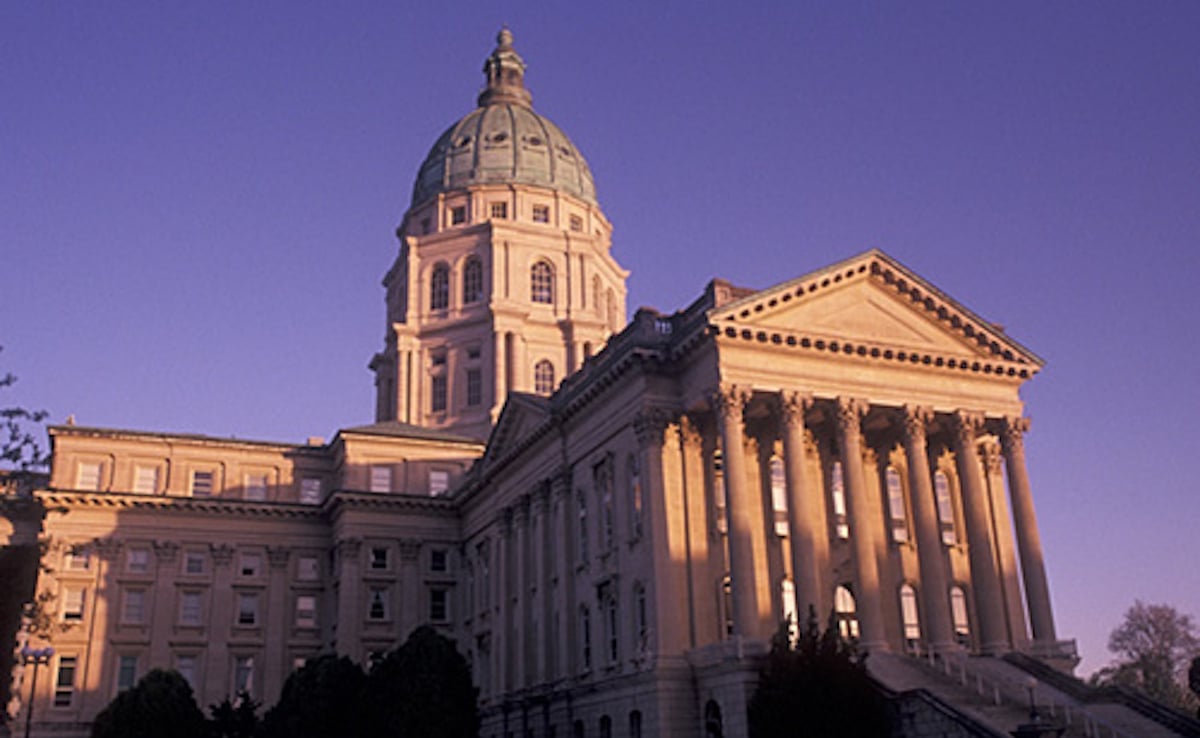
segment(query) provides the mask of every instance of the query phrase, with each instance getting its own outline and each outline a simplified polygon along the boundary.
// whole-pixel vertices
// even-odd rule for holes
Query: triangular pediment
[[[507,455],[509,451],[520,446],[521,441],[544,423],[550,416],[549,405],[547,399],[539,396],[510,391],[487,443],[487,450],[481,462],[483,469]]]
[[[710,323],[736,333],[764,331],[771,335],[802,337],[810,341],[836,341],[859,346],[920,353],[924,356],[967,357],[1041,366],[1042,360],[1006,335],[998,325],[986,321],[885,254],[876,250],[728,303],[709,312]]]

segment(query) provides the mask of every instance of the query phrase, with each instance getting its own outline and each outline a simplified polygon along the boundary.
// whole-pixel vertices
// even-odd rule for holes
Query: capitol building
[[[587,161],[567,135],[533,107],[523,61],[506,29],[483,66],[486,82],[475,107],[441,134],[418,169],[393,264],[384,265],[385,334],[369,365],[375,383],[375,422],[297,444],[69,425],[51,427],[52,470],[35,496],[46,511],[40,534],[48,547],[37,590],[50,592],[54,629],[29,641],[55,649],[32,694],[33,736],[80,736],[114,695],[154,668],[176,668],[193,686],[201,706],[244,690],[272,705],[291,670],[318,654],[336,652],[368,664],[426,623],[454,639],[473,670],[486,738],[746,736],[746,708],[771,634],[812,607],[868,652],[871,673],[896,700],[921,692],[933,712],[968,735],[1018,721],[1018,707],[994,717],[1029,672],[1050,687],[1075,664],[1074,644],[1057,633],[1022,438],[1028,425],[1019,391],[1044,363],[1011,335],[878,249],[858,254],[761,290],[713,279],[675,313],[639,310],[627,321],[626,279]],[[971,706],[964,683],[996,688],[996,710]],[[30,701],[29,671],[18,671],[13,710],[21,720]]]

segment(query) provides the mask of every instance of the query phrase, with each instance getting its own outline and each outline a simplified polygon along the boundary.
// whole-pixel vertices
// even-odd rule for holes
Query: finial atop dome
[[[478,105],[483,108],[489,105],[508,103],[531,107],[531,94],[524,86],[523,77],[526,66],[522,59],[513,48],[513,33],[505,26],[496,34],[497,46],[485,62],[483,69],[486,79],[486,87],[478,96]]]

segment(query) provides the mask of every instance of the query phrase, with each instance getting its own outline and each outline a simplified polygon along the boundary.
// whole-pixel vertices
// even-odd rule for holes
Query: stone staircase
[[[960,717],[960,722],[972,722],[976,725],[964,726],[963,735],[1009,736],[1019,725],[1030,721],[1030,688],[1031,684],[1039,716],[1065,727],[1064,736],[1075,738],[1200,738],[1200,724],[1137,695],[1119,694],[1112,690],[1098,690],[1027,657],[1013,654],[1003,658],[960,655],[940,656],[932,660],[905,655],[877,653],[867,659],[868,670],[877,681],[893,693],[922,692]],[[945,732],[933,732],[928,735],[951,735]]]

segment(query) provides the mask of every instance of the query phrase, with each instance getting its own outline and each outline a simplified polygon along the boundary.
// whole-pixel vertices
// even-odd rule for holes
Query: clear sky
[[[21,378],[0,400],[47,408],[57,423],[73,413],[80,424],[295,441],[373,419],[372,377],[365,366],[384,336],[382,277],[398,250],[393,232],[409,202],[415,171],[439,132],[472,108],[498,27],[511,25],[537,109],[560,125],[588,158],[615,235],[614,255],[630,270],[630,307],[682,308],[713,275],[760,288],[877,246],[1047,358],[1047,369],[1027,385],[1028,453],[1060,632],[1079,639],[1086,673],[1106,663],[1106,636],[1135,598],[1166,603],[1200,617],[1200,392],[1197,388],[1200,329],[1200,4],[1193,2],[842,3],[614,2],[452,4],[411,2],[264,2],[132,3],[5,2],[0,5],[0,364]]]

